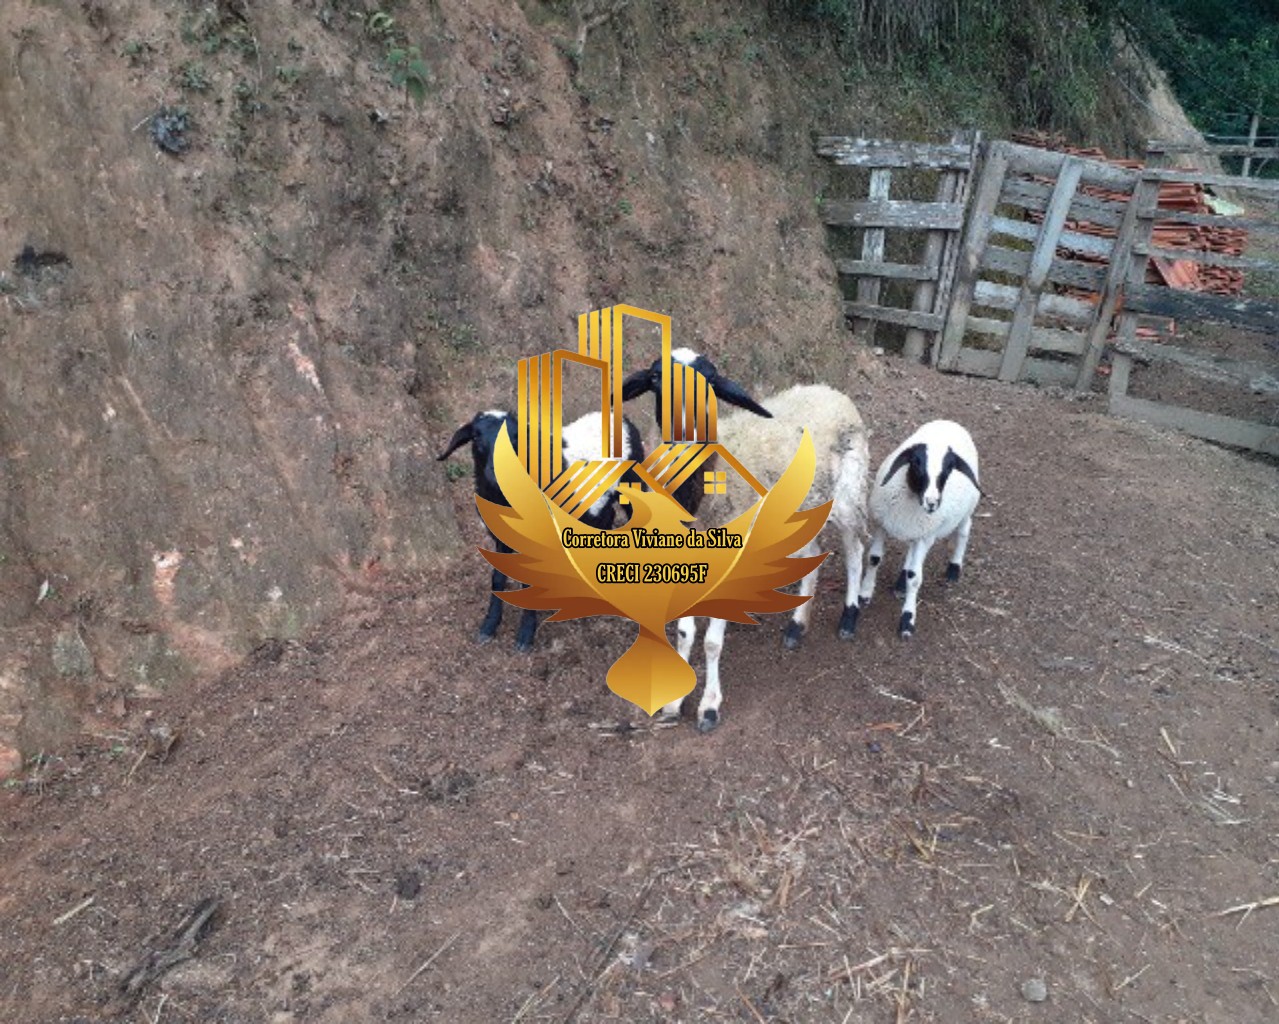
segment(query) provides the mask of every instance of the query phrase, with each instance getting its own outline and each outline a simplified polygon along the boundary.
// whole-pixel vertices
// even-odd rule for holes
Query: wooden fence
[[[1091,158],[1000,141],[989,143],[976,176],[978,140],[936,145],[828,137],[818,141],[818,153],[842,165],[872,169],[868,199],[824,202],[821,215],[829,226],[865,228],[861,259],[836,261],[840,273],[857,278],[857,300],[844,303],[853,324],[896,323],[911,328],[904,354],[915,359],[924,353],[924,334],[934,335],[930,361],[940,370],[1090,390],[1107,345],[1111,348],[1110,412],[1181,429],[1203,438],[1279,455],[1279,423],[1259,423],[1138,398],[1129,393],[1135,363],[1166,363],[1203,380],[1237,386],[1255,394],[1279,396],[1279,365],[1242,361],[1138,338],[1138,321],[1222,324],[1279,339],[1279,303],[1182,290],[1146,283],[1149,260],[1190,261],[1205,268],[1273,272],[1279,280],[1279,263],[1198,248],[1169,248],[1155,244],[1155,223],[1279,234],[1276,219],[1198,213],[1160,205],[1161,184],[1184,183],[1234,192],[1264,192],[1279,200],[1279,182],[1160,167],[1134,169]],[[888,197],[891,171],[900,168],[930,168],[943,172],[934,202],[894,201]],[[898,228],[930,232],[923,260],[915,265],[884,260],[884,230]],[[880,283],[887,279],[919,282],[910,311],[879,305]],[[1154,164],[1181,145],[1151,143]],[[1247,147],[1250,155],[1262,156],[1261,147]],[[969,203],[969,181],[978,183]]]
[[[933,364],[945,371],[1082,388],[1089,386],[1125,282],[1136,219],[1131,200],[1139,180],[1135,172],[1099,161],[1005,142],[990,145],[969,216],[946,326]],[[1112,228],[1113,238],[1076,230],[1080,224]],[[1088,188],[1126,199],[1100,198]]]
[[[1199,379],[1254,393],[1279,397],[1279,362],[1269,365],[1226,358],[1190,348],[1139,341],[1135,335],[1139,317],[1151,316],[1189,323],[1221,324],[1279,339],[1279,303],[1179,290],[1146,284],[1146,264],[1152,258],[1188,260],[1205,265],[1279,274],[1279,263],[1218,253],[1159,248],[1150,242],[1155,220],[1213,227],[1238,227],[1279,238],[1279,221],[1212,214],[1187,214],[1158,208],[1159,182],[1186,181],[1247,193],[1267,193],[1279,199],[1279,182],[1168,169],[1148,169],[1142,173],[1134,210],[1136,225],[1131,245],[1132,254],[1113,352],[1109,394],[1110,413],[1175,428],[1202,438],[1279,456],[1279,422],[1261,423],[1140,398],[1129,393],[1134,362],[1170,364]]]
[[[817,152],[842,167],[865,168],[870,170],[868,196],[863,200],[823,200],[821,211],[824,222],[836,229],[862,229],[861,258],[836,260],[837,272],[856,281],[856,300],[845,302],[845,312],[853,321],[854,331],[871,344],[878,322],[904,325],[907,330],[902,354],[912,359],[922,358],[928,335],[937,335],[943,328],[969,187],[981,136],[956,136],[950,144],[904,143],[828,136],[817,140]],[[931,201],[890,198],[894,171],[938,171],[937,189]],[[921,259],[913,264],[885,261],[887,230],[926,232]],[[884,281],[913,282],[914,288],[909,310],[880,304]]]

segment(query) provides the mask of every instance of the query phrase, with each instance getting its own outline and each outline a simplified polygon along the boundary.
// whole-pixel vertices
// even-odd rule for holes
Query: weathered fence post
[[[952,369],[961,347],[983,253],[989,237],[991,226],[1009,164],[1008,143],[997,141],[989,145],[976,196],[969,214],[955,279],[953,293],[941,343],[934,348],[934,364],[942,369]]]

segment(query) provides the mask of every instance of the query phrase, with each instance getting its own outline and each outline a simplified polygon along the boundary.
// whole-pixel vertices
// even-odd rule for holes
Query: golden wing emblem
[[[777,592],[811,572],[826,556],[788,557],[818,536],[831,505],[800,511],[813,479],[816,454],[806,429],[795,457],[775,487],[724,529],[743,538],[741,547],[709,547],[689,543],[688,513],[663,491],[630,491],[633,517],[619,530],[601,531],[587,527],[548,500],[522,466],[505,433],[500,434],[495,455],[495,471],[510,508],[477,499],[480,514],[493,532],[513,553],[482,552],[490,563],[528,588],[498,595],[512,605],[539,610],[557,609],[551,621],[610,614],[632,619],[640,628],[636,642],[609,668],[608,688],[651,714],[694,689],[697,674],[668,643],[665,624],[687,614],[706,615],[742,622],[755,622],[750,613],[785,611],[804,603],[805,597]],[[619,566],[629,574],[624,581],[608,581]],[[676,538],[667,546],[653,546],[653,538]],[[575,546],[565,546],[565,530],[573,530]],[[609,533],[609,546],[593,538]]]

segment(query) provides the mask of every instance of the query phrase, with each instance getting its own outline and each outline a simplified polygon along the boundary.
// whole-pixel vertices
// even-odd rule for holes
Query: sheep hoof
[[[700,713],[697,728],[699,732],[704,734],[712,731],[719,725],[719,713],[717,709],[709,708]]]
[[[898,576],[893,588],[894,595],[900,599],[905,599],[907,587],[907,573],[904,568]]]
[[[520,653],[529,653],[533,650],[534,643],[532,638],[521,638],[516,639],[515,649]]]
[[[796,650],[801,646],[804,634],[804,627],[796,621],[792,620],[787,626],[784,633],[784,648],[791,651]]]
[[[476,643],[481,646],[490,643],[494,638],[496,632],[496,628],[490,631],[488,631],[482,628],[477,635],[476,639]]]
[[[667,725],[677,723],[681,717],[681,713],[679,709],[671,711],[664,708],[656,715],[655,722],[659,725]]]
[[[946,581],[950,583],[954,583],[959,581],[961,574],[961,563],[951,562],[947,567],[945,577]]]
[[[907,640],[913,635],[915,628],[914,617],[913,613],[907,612],[903,612],[900,619],[899,628],[899,634],[902,640]]]
[[[871,602],[872,598],[869,594],[864,596],[859,596],[858,601],[859,608],[867,608]]]
[[[839,631],[839,638],[847,640],[853,637],[857,626],[860,610],[856,603],[845,608],[840,622]]]

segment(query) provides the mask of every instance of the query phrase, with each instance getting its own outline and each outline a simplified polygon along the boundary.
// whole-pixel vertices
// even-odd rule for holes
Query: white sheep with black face
[[[898,631],[905,640],[917,629],[917,602],[925,558],[935,541],[955,536],[945,579],[953,583],[960,578],[974,512],[982,495],[977,450],[967,429],[950,420],[936,420],[923,425],[885,458],[876,475],[869,502],[872,532],[867,568],[860,587],[860,605],[865,606],[873,597],[878,569],[883,556],[886,536],[907,544],[907,552],[894,590],[904,602]]]
[[[770,418],[739,411],[720,418],[718,438],[766,487],[774,486],[793,459],[805,428],[811,433],[816,456],[815,476],[803,507],[810,508],[832,501],[832,509],[824,533],[836,536],[844,557],[845,580],[843,612],[837,629],[841,640],[854,637],[860,608],[856,592],[862,571],[867,514],[866,497],[869,462],[867,431],[852,399],[832,388],[821,384],[796,386],[764,400],[761,405]],[[706,684],[698,709],[698,729],[704,733],[718,725],[722,700],[719,665],[727,621],[711,618],[705,632]],[[705,499],[701,506],[703,520],[722,525],[748,510],[759,499],[753,490],[741,485]],[[785,649],[795,651],[802,645],[811,617],[819,570],[815,569],[800,581],[799,593],[809,599],[793,611],[782,635]],[[686,616],[677,623],[677,652],[688,661],[696,633],[695,618]],[[817,556],[822,546],[818,537],[794,555]],[[681,702],[674,702],[661,711],[664,718],[678,717]]]
[[[470,445],[474,464],[475,494],[497,505],[509,506],[497,481],[494,461],[497,442],[501,430],[507,430],[513,447],[517,445],[518,423],[515,414],[505,410],[491,410],[478,413],[455,432],[438,460],[444,460],[463,445]],[[562,468],[575,462],[599,459],[601,443],[601,411],[594,411],[561,428]],[[492,572],[492,592],[488,610],[479,630],[478,641],[483,644],[491,640],[500,625],[504,603],[497,594],[507,588],[508,577],[495,567]],[[598,529],[612,529],[616,518],[619,491],[616,487],[603,494],[580,518],[583,524]],[[640,433],[629,420],[623,419],[622,459],[641,463],[646,455]],[[538,612],[527,608],[523,612],[516,640],[516,648],[523,652],[531,651],[538,622]],[[618,483],[639,483],[639,478],[629,471]],[[497,551],[509,553],[512,549],[493,536]]]

